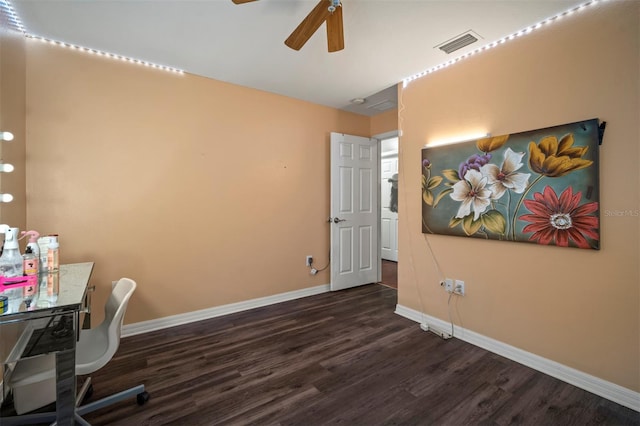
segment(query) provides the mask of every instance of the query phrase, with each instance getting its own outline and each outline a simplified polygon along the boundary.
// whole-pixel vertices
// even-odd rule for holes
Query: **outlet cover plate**
[[[446,278],[444,288],[446,292],[452,293],[454,288],[454,280],[449,278]]]

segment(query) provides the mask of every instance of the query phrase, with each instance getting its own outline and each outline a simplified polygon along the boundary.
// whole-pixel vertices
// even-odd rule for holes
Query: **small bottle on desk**
[[[57,296],[59,292],[59,275],[57,271],[55,272],[51,271],[47,273],[47,296]]]
[[[57,271],[59,268],[59,243],[55,240],[50,242],[48,246],[47,261],[47,267],[48,271]]]
[[[23,269],[24,275],[28,276],[37,275],[38,273],[38,263],[39,259],[32,251],[31,247],[27,246],[27,247],[23,256]],[[32,298],[36,294],[38,282],[36,279],[35,284],[30,284],[24,287],[23,288],[23,297],[28,298]]]

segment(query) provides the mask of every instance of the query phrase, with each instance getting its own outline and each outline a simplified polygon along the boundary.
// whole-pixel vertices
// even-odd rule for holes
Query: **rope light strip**
[[[180,74],[184,74],[183,70],[146,61],[123,56],[99,50],[54,40],[28,33],[23,24],[9,0],[0,0],[0,8],[8,17],[10,25],[22,33],[27,38],[66,48],[113,59],[144,66],[160,70]]]
[[[582,4],[539,22],[510,35],[504,37],[497,41],[487,44],[460,56],[403,79],[403,88],[407,86],[410,82],[442,69],[446,68],[462,60],[505,43],[532,32],[546,25],[560,20],[574,13],[589,7],[609,0],[591,0]],[[5,11],[9,18],[11,24],[29,38],[42,41],[51,44],[110,58],[179,74],[184,74],[183,70],[106,52],[63,42],[53,40],[27,33],[19,17],[12,6],[9,0],[0,0],[0,7]]]
[[[446,68],[462,60],[505,43],[532,32],[544,26],[560,20],[574,13],[582,10],[590,6],[607,1],[608,0],[591,0],[551,17],[532,25],[517,32],[502,38],[500,40],[487,44],[467,53],[443,63],[406,78],[402,80],[403,88],[407,86],[410,82],[442,69]]]
[[[9,20],[9,24],[15,29],[22,33],[26,33],[25,29],[20,19],[12,5],[9,0],[0,0],[0,9],[2,9],[7,16]]]
[[[167,66],[160,65],[142,60],[135,59],[115,54],[68,43],[53,40],[30,34],[26,34],[26,37],[32,39],[45,43],[80,51],[87,53],[110,58],[130,63],[144,66],[169,72],[180,74],[184,74],[183,70]]]

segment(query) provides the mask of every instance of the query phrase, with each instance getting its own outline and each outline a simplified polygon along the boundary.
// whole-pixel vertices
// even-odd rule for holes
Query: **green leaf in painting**
[[[447,188],[449,189],[446,189],[441,192],[436,196],[433,206],[435,208],[441,199],[446,195],[454,191],[453,190],[452,188],[451,188]]]
[[[424,202],[428,205],[432,205],[433,203],[433,196],[431,192],[432,191],[424,190],[422,193],[422,197]]]
[[[504,235],[506,231],[506,220],[504,216],[500,212],[496,210],[490,210],[481,216],[482,223],[488,231],[502,235]]]
[[[453,169],[446,169],[442,171],[443,176],[447,179],[452,182],[456,182],[460,181],[460,179],[457,171]]]
[[[456,227],[457,226],[461,223],[463,219],[460,218],[452,217],[450,221],[449,222],[449,227],[452,228]]]
[[[482,226],[482,220],[481,218],[477,220],[473,220],[473,215],[471,214],[463,217],[462,223],[463,229],[468,236],[475,234]]]
[[[439,185],[442,181],[444,179],[440,176],[435,176],[428,180],[428,189],[433,189]]]

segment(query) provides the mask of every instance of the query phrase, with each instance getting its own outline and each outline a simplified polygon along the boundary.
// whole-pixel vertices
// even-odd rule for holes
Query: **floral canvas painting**
[[[589,249],[600,249],[599,216],[599,173],[598,151],[600,138],[598,118],[584,121],[518,133],[485,138],[463,143],[423,148],[422,153],[422,232],[429,233]]]

